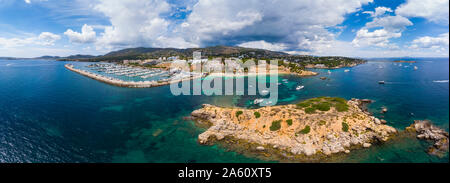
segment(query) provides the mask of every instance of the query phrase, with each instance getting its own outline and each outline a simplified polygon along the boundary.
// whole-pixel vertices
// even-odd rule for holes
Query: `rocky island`
[[[368,148],[374,143],[387,141],[398,131],[394,128],[386,125],[379,119],[372,116],[361,108],[365,103],[363,100],[353,99],[348,101],[342,98],[324,97],[320,97],[307,100],[294,105],[273,106],[256,109],[227,108],[214,106],[206,104],[201,108],[191,113],[192,118],[199,124],[208,128],[205,132],[199,135],[198,140],[200,144],[211,144],[217,141],[223,141],[227,139],[233,139],[231,142],[237,141],[252,144],[253,151],[263,151],[270,152],[267,156],[277,155],[275,156],[296,159],[307,159],[317,156],[329,156],[333,154],[344,153],[350,153],[351,149],[364,148]]]

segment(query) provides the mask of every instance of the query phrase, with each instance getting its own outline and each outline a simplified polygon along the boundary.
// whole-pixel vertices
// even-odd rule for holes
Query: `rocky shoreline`
[[[340,65],[333,67],[328,67],[324,65],[316,65],[310,64],[305,66],[305,68],[312,69],[332,69],[349,68],[354,67],[363,63],[352,63],[350,64],[344,65]]]
[[[447,152],[449,151],[449,133],[444,130],[437,127],[433,125],[430,121],[426,120],[416,120],[411,126],[406,128],[406,131],[411,132],[415,132],[417,136],[415,136],[419,139],[432,141],[433,145],[432,146],[428,148],[428,153],[432,155],[441,156],[442,156]]]
[[[284,157],[295,156],[309,157],[320,156],[330,156],[336,154],[341,154],[350,153],[352,149],[369,148],[374,143],[385,142],[398,132],[395,128],[382,124],[381,120],[372,116],[365,112],[359,107],[365,105],[362,100],[354,99],[347,101],[345,99],[326,97],[319,97],[294,105],[274,106],[257,109],[225,108],[205,104],[202,108],[191,113],[192,118],[200,125],[206,126],[208,129],[203,133],[199,135],[198,140],[200,144],[211,144],[217,141],[232,139],[231,142],[242,141],[253,145],[256,151],[267,151],[270,149],[271,155],[280,154]]]
[[[305,70],[303,70],[299,73],[292,73],[290,74],[294,74],[301,77],[314,76],[320,75],[319,74],[319,73],[311,71]]]

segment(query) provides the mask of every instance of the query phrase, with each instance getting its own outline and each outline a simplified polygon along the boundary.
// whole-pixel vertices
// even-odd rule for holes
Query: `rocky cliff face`
[[[395,128],[385,125],[378,119],[363,111],[360,107],[364,102],[357,99],[353,99],[349,101],[344,101],[340,106],[328,105],[335,99],[331,98],[319,98],[313,100],[322,102],[309,105],[316,106],[319,110],[312,111],[309,107],[303,107],[300,105],[294,105],[274,106],[257,109],[225,108],[206,104],[200,109],[192,112],[193,119],[202,124],[206,124],[209,128],[198,137],[199,143],[204,144],[214,143],[214,139],[220,141],[226,138],[231,138],[259,145],[256,149],[262,151],[266,148],[278,149],[280,152],[295,155],[304,155],[308,156],[321,155],[329,155],[339,153],[348,153],[355,148],[369,148],[372,143],[387,141],[393,134],[397,133]]]

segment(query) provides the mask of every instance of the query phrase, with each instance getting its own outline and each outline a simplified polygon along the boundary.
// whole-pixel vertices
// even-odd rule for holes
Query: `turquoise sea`
[[[193,122],[183,118],[205,103],[224,106],[255,107],[251,102],[261,96],[172,96],[169,86],[141,89],[123,88],[107,85],[64,69],[65,62],[34,60],[0,60],[0,162],[150,162],[154,163],[219,162],[264,162],[264,161],[228,150],[219,145],[205,146],[197,144],[197,136],[204,130],[195,126]],[[417,63],[394,64],[391,60],[373,60],[353,68],[330,70],[316,70],[320,76],[305,78],[287,75],[279,75],[279,104],[294,103],[311,97],[326,96],[353,98],[366,98],[376,100],[368,108],[376,116],[387,120],[389,124],[401,130],[417,119],[428,119],[438,126],[449,131],[449,59],[414,59]],[[368,162],[379,163],[402,162],[449,162],[448,154],[441,158],[429,155],[425,152],[430,143],[409,137],[405,137],[367,149],[355,151],[339,162]],[[387,107],[390,111],[383,115],[379,113],[381,106]],[[305,85],[304,89],[299,91],[295,89],[299,85]],[[385,85],[378,85],[379,80],[387,81]],[[326,76],[328,80],[320,80],[321,76]],[[419,67],[415,72],[414,66]]]

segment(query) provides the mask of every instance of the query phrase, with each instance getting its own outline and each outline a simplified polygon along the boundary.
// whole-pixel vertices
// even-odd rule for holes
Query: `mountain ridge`
[[[197,48],[188,48],[184,49],[172,48],[152,48],[144,47],[128,48],[110,52],[106,54],[98,56],[84,57],[83,58],[74,56],[70,57],[62,57],[57,60],[72,61],[118,61],[126,59],[147,59],[163,57],[178,56],[183,58],[187,58],[192,57],[193,52],[198,51],[202,52],[202,56],[208,57],[213,56],[237,57],[242,55],[253,56],[257,58],[269,57],[270,58],[284,56],[288,56],[289,54],[282,52],[273,51],[261,49],[249,48],[238,47],[230,46],[211,46],[213,47]]]

